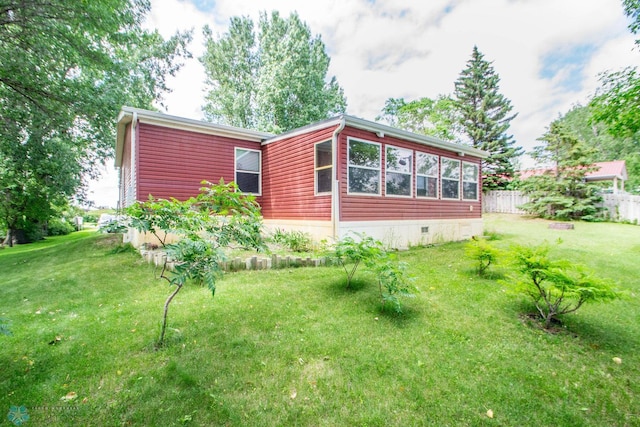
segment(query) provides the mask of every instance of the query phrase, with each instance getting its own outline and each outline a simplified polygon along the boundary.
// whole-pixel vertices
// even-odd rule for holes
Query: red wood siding
[[[315,143],[330,140],[335,127],[330,127],[285,139],[264,145],[262,157],[263,167],[263,183],[261,203],[264,219],[327,220],[331,220],[331,195],[322,195],[316,196],[314,188],[315,183],[314,158]]]
[[[173,197],[183,200],[198,194],[202,179],[216,183],[222,178],[227,182],[235,180],[235,171],[234,166],[235,156],[234,147],[260,150],[260,143],[204,134],[141,123],[138,127],[138,162],[137,181],[138,187],[137,200],[147,200],[149,195],[159,198]]]
[[[415,196],[416,181],[415,176],[415,154],[414,152],[413,183],[413,197],[405,197],[385,196],[385,146],[390,145],[450,158],[480,165],[480,159],[468,156],[460,157],[456,153],[387,136],[380,138],[372,132],[346,127],[339,135],[339,153],[340,207],[340,221],[392,220],[441,219],[482,218],[481,199],[481,182],[478,183],[480,200],[476,201],[462,200],[455,200],[427,199]],[[347,137],[376,142],[382,144],[381,186],[382,196],[373,196],[351,195],[347,194]]]

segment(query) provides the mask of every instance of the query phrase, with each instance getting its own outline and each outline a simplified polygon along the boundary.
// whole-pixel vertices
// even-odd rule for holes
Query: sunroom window
[[[438,156],[419,152],[416,152],[416,195],[419,197],[438,198],[438,188],[439,160]]]
[[[412,182],[413,158],[413,151],[408,149],[390,146],[386,146],[386,195],[405,196],[411,196]]]
[[[478,185],[479,169],[477,164],[462,162],[463,182],[463,200],[478,200]]]
[[[446,158],[442,158],[442,199],[459,199],[460,187],[460,161]]]
[[[348,192],[352,194],[363,194],[380,195],[381,162],[381,151],[380,144],[351,139],[348,141]]]
[[[315,182],[316,194],[330,193],[332,190],[332,148],[331,141],[324,141],[326,142],[319,143],[315,145]]]
[[[259,195],[261,191],[261,151],[237,148],[235,150],[235,181],[241,191],[247,193]]]

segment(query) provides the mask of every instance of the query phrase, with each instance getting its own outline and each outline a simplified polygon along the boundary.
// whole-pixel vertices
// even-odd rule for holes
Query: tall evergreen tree
[[[208,120],[214,120],[227,124],[274,132],[286,131],[345,111],[346,103],[343,91],[334,76],[328,80],[327,75],[330,59],[325,51],[325,47],[319,36],[312,37],[309,27],[294,13],[285,19],[275,12],[270,15],[263,12],[260,16],[256,36],[253,22],[247,18],[233,18],[228,32],[216,39],[209,29],[205,27],[206,53],[200,58],[205,68],[208,88],[207,101],[203,109]]]
[[[489,157],[483,161],[483,190],[504,188],[514,175],[516,158],[522,153],[522,149],[516,146],[512,136],[507,134],[510,123],[518,114],[510,114],[513,108],[509,99],[499,93],[499,83],[500,79],[490,62],[486,61],[475,45],[471,58],[455,83],[454,96],[459,115],[459,123],[461,132],[472,146],[489,152]]]

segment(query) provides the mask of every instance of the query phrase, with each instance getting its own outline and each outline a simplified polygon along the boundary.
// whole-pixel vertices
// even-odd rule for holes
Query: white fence
[[[524,214],[525,212],[517,208],[530,200],[529,197],[518,191],[490,191],[483,194],[483,212],[488,213],[501,213]],[[609,216],[612,220],[619,221],[627,221],[640,223],[640,196],[625,194],[605,194],[603,206],[609,211]]]
[[[604,197],[604,207],[608,209],[610,218],[617,221],[627,221],[640,223],[640,196],[624,194],[606,194]]]
[[[528,202],[530,198],[519,191],[493,190],[495,191],[490,191],[483,194],[483,212],[488,213],[503,213],[524,214],[525,212],[517,208]]]

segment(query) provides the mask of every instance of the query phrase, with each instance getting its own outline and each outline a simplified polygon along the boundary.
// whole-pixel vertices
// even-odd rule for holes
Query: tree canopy
[[[58,0],[3,0],[0,10],[0,118],[3,130],[0,136],[0,224],[9,230],[7,240],[11,241],[12,230],[34,228],[49,217],[52,205],[58,200],[68,198],[81,191],[84,177],[95,176],[97,166],[113,155],[114,121],[121,106],[129,104],[148,109],[168,89],[164,80],[178,70],[180,57],[187,55],[186,46],[191,34],[177,34],[166,41],[156,32],[142,30],[142,21],[151,6],[147,0],[93,0],[89,2]]]
[[[434,99],[424,97],[417,100],[407,102],[402,98],[390,98],[386,101],[381,114],[375,119],[386,121],[389,125],[415,133],[433,136],[446,141],[454,141],[456,138],[456,108],[453,99],[447,95],[439,95]]]
[[[281,17],[278,12],[261,12],[256,33],[253,21],[246,17],[233,17],[228,32],[215,38],[209,27],[205,27],[206,52],[200,59],[206,70],[208,91],[203,109],[206,119],[226,124],[265,131],[280,132],[303,126],[345,111],[346,105],[344,94],[335,77],[327,78],[330,59],[319,36],[313,37],[308,26],[294,12],[287,18]]]
[[[457,107],[460,130],[472,146],[489,152],[489,157],[483,161],[483,189],[498,189],[506,186],[515,173],[515,160],[522,153],[522,149],[516,146],[512,136],[507,134],[511,122],[518,114],[511,114],[513,108],[509,99],[499,92],[499,76],[495,71],[491,63],[485,60],[483,55],[475,45],[466,67],[460,74],[455,83],[454,98]]]

